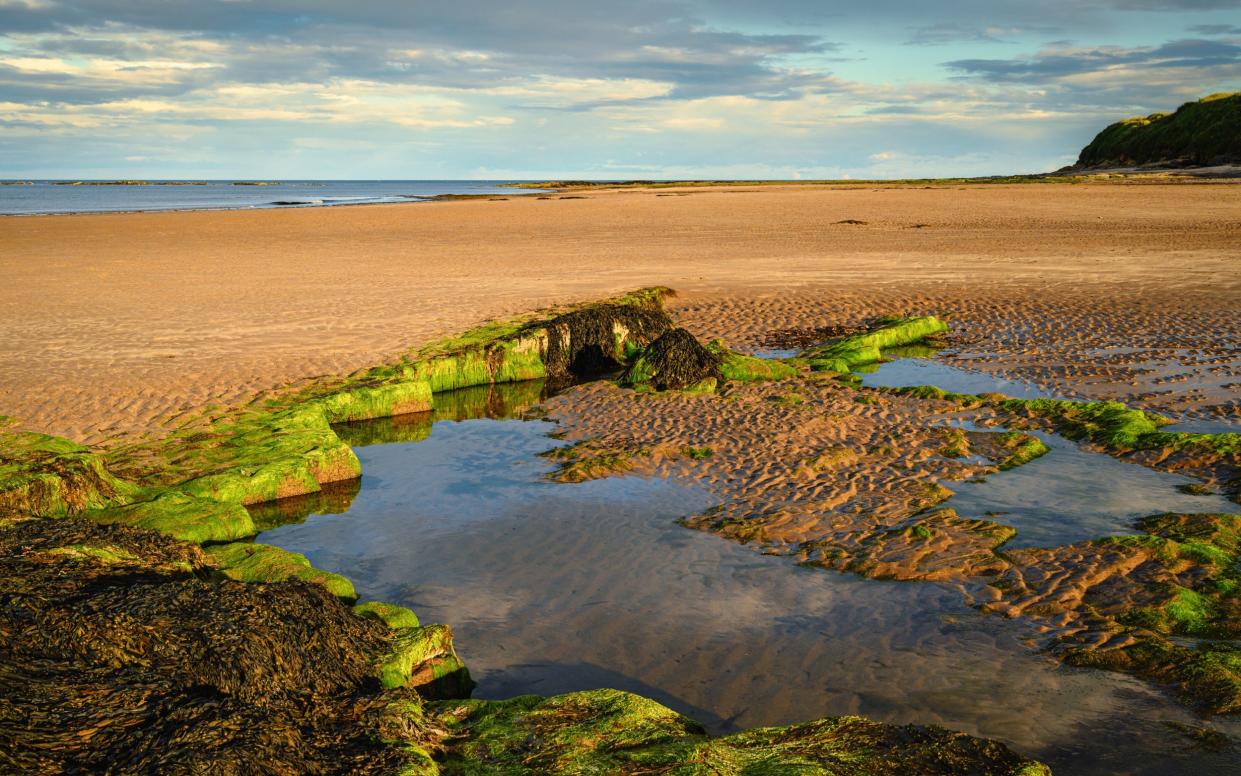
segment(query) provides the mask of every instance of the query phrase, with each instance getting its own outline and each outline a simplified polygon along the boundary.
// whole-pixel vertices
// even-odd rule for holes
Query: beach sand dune
[[[979,359],[983,367],[1079,383],[1096,349],[1142,342],[1178,357],[1191,348],[1235,351],[1241,339],[1241,184],[1182,185],[742,186],[684,189],[590,190],[571,200],[528,197],[349,208],[24,217],[0,219],[0,413],[16,417],[19,426],[97,443],[159,429],[170,417],[208,403],[231,403],[320,375],[352,371],[487,319],[655,284],[670,285],[682,293],[672,308],[696,333],[724,337],[737,346],[758,345],[773,329],[822,326],[891,310],[948,313],[1002,357]],[[1193,394],[1189,379],[1158,384],[1135,363],[1090,372],[1087,390],[1175,408],[1228,414],[1226,379],[1212,396]]]

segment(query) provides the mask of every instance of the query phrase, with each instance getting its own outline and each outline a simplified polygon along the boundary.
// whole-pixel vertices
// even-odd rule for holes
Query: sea
[[[480,180],[384,180],[380,181],[312,180],[245,180],[175,181],[153,180],[123,184],[107,181],[35,180],[31,181],[0,181],[0,215],[20,215],[149,211],[317,207],[422,201],[440,195],[501,195],[517,193],[503,186],[520,181]]]

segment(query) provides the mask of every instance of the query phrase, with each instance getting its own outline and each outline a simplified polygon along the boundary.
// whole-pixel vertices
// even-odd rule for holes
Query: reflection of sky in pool
[[[1051,448],[1049,453],[1024,465],[989,477],[983,482],[948,482],[942,483],[956,494],[945,504],[965,516],[987,518],[1018,529],[1018,534],[1008,546],[1055,546],[1109,535],[1137,533],[1131,528],[1134,518],[1164,512],[1241,512],[1241,506],[1219,495],[1203,496],[1188,495],[1177,490],[1179,485],[1197,482],[1191,478],[1157,471],[1100,454],[1083,451],[1078,445],[1050,434],[1036,433]]]
[[[430,416],[420,423],[382,421],[349,429],[365,469],[360,491],[345,514],[315,515],[264,533],[260,540],[307,554],[316,566],[349,575],[363,597],[408,604],[427,622],[446,622],[453,626],[459,651],[479,681],[478,696],[496,698],[531,692],[545,694],[605,686],[638,691],[693,716],[717,731],[854,713],[896,723],[932,723],[1000,739],[1051,763],[1058,773],[1170,773],[1241,765],[1224,755],[1185,754],[1182,740],[1164,724],[1167,719],[1191,723],[1195,717],[1157,689],[1125,675],[1064,668],[1030,650],[1026,625],[966,609],[959,591],[932,584],[883,582],[813,569],[674,524],[676,518],[711,506],[709,494],[674,480],[621,477],[567,486],[542,479],[551,466],[536,454],[560,443],[546,436],[552,424],[481,419],[431,424]],[[464,418],[501,408],[512,415],[514,402],[469,400],[441,416]],[[1241,733],[1238,723],[1223,722],[1225,729]]]

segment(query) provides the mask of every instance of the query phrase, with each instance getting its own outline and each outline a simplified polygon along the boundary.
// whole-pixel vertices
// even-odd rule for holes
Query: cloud
[[[1041,35],[1055,32],[1057,28],[1049,26],[981,26],[963,23],[941,23],[914,28],[910,37],[905,41],[907,45],[930,46],[940,46],[964,42],[1009,43],[1016,37],[1033,34]]]
[[[1196,35],[1211,36],[1241,36],[1241,26],[1229,24],[1203,24],[1191,26],[1188,31]]]
[[[678,169],[827,171],[864,175],[868,170],[935,169],[956,162],[975,170],[1011,154],[1011,169],[1073,153],[1105,121],[1241,84],[1233,0],[980,0],[911,4],[904,0],[768,0],[641,0],[612,4],[538,0],[517,4],[488,0],[424,3],[390,0],[344,3],[334,0],[0,0],[0,173],[29,174],[31,163],[92,165],[90,154],[131,163],[153,175],[153,165],[187,160],[167,176],[207,175],[212,158],[278,175],[280,164],[307,165],[300,174],[441,176],[486,169],[516,169],[514,155],[546,171]],[[1192,39],[1166,40],[1172,29],[1191,28]],[[997,58],[1000,45],[1025,54]]]
[[[1241,64],[1241,45],[1228,42],[1197,39],[1176,40],[1156,47],[1125,48],[1116,47],[1048,48],[1031,57],[1007,59],[966,59],[947,62],[946,66],[969,77],[1001,82],[1037,83],[1094,73],[1126,73],[1177,68],[1207,69],[1224,67],[1231,70]]]

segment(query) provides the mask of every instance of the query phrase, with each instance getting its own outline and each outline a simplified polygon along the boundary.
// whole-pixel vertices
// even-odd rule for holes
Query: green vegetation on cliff
[[[1127,119],[1108,126],[1081,152],[1077,165],[1085,167],[1141,165],[1164,162],[1191,165],[1205,165],[1241,162],[1241,93],[1220,93],[1184,104],[1171,114],[1160,113]]]

